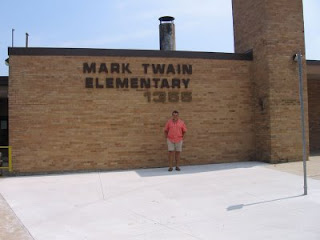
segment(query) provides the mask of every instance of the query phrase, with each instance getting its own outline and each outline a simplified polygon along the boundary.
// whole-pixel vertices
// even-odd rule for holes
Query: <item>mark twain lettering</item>
[[[94,88],[99,89],[103,88],[110,89],[155,89],[163,90],[170,89],[175,90],[188,89],[190,84],[190,80],[189,76],[192,75],[192,65],[188,64],[149,64],[145,63],[141,64],[141,70],[138,74],[141,76],[141,72],[146,75],[152,75],[152,77],[142,77],[133,76],[133,73],[130,67],[130,63],[109,63],[83,62],[83,74],[86,74],[85,81],[85,88]],[[186,92],[181,92],[181,100],[186,102],[192,100],[191,91]],[[153,102],[164,102],[168,93],[164,92],[156,92],[156,95],[163,96],[157,100],[156,97]],[[171,96],[176,96],[170,93],[168,99],[169,101],[174,102],[180,98],[180,97],[174,98]],[[148,102],[150,102],[149,92],[146,96],[148,97]],[[122,76],[115,76],[120,74]],[[183,96],[189,96],[186,98]]]
[[[97,66],[98,65],[95,62],[91,63],[83,63],[83,73],[116,73],[120,74],[120,73],[124,74],[126,73],[131,74],[130,65],[129,63],[101,63]],[[186,74],[191,75],[192,73],[192,65],[182,64],[175,64],[177,65],[171,64],[142,64],[143,69],[145,74],[148,74],[152,72],[154,74]]]

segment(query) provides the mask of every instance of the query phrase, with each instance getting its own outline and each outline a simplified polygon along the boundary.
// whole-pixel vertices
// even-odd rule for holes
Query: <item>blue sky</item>
[[[25,33],[29,32],[29,47],[95,48],[128,49],[148,49],[159,50],[158,18],[167,15],[175,17],[176,33],[176,50],[219,52],[234,52],[233,41],[232,11],[231,0],[112,0],[28,0],[2,0],[0,11],[1,20],[0,29],[0,76],[8,76],[8,68],[3,61],[8,57],[7,49],[11,44],[11,31],[14,27],[14,47],[25,47]],[[303,0],[304,6],[304,18],[307,59],[320,60],[320,30],[319,26],[320,18],[320,0]]]

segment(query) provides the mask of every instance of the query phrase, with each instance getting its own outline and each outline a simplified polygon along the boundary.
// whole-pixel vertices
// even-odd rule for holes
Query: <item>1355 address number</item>
[[[168,101],[169,102],[180,102],[178,101],[185,102],[191,102],[192,100],[192,92],[170,92],[156,91],[152,93],[150,92],[145,92],[144,95],[147,99],[148,102],[154,101],[152,102],[158,102],[163,103]]]

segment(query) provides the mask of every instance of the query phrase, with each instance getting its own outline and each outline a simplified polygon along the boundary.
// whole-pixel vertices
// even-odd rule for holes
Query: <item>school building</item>
[[[58,48],[9,48],[9,76],[0,78],[1,129],[0,136],[0,145],[12,147],[12,167],[15,174],[73,171],[84,171],[160,167],[167,166],[167,148],[162,129],[174,110],[178,110],[188,129],[181,158],[182,165],[245,161],[260,161],[274,163],[302,160],[303,151],[299,91],[299,63],[292,58],[301,51],[304,106],[305,132],[308,152],[320,151],[320,61],[305,60],[305,50],[302,0],[233,0],[234,39],[235,53],[226,53],[175,51],[174,28],[173,18],[165,17],[160,19],[160,30],[161,50],[129,50]]]

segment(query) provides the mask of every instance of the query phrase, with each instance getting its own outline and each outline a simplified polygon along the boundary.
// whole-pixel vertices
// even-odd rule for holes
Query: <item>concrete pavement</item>
[[[298,175],[303,176],[303,163],[301,162],[289,162],[291,163],[277,164],[270,164],[266,166],[271,169],[272,169],[286,172]],[[307,176],[314,179],[320,180],[320,152],[309,157],[309,161],[307,161]]]
[[[30,240],[34,239],[27,230],[5,200],[0,193],[0,239],[3,240],[23,240]]]
[[[183,166],[181,172],[168,172],[166,168],[73,174],[0,178],[0,193],[6,201],[0,198],[1,228],[0,239],[11,240],[30,239],[43,240],[60,239],[58,240],[88,239],[92,240],[119,239],[224,239],[249,240],[257,239],[316,240],[320,239],[320,230],[318,222],[320,215],[320,182],[318,178],[320,157],[314,156],[308,162],[309,172],[314,171],[308,179],[308,196],[303,196],[303,178],[299,174],[302,162],[273,165],[257,162],[249,162],[192,166]]]

